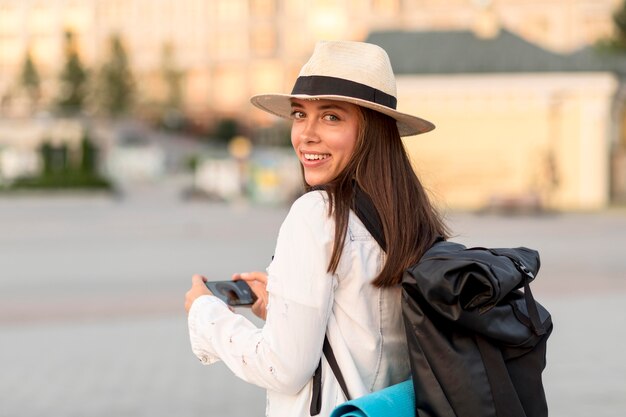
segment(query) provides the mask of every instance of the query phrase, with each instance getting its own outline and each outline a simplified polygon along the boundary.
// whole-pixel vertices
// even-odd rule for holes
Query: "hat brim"
[[[254,96],[250,99],[251,103],[262,110],[283,118],[290,118],[292,110],[291,103],[291,99],[300,99],[304,100],[323,99],[342,101],[351,103],[374,110],[389,116],[396,120],[400,136],[411,136],[416,135],[430,131],[436,128],[434,124],[424,119],[397,111],[388,107],[360,99],[347,96],[335,95],[303,95],[297,94],[293,95],[287,94],[261,94]]]

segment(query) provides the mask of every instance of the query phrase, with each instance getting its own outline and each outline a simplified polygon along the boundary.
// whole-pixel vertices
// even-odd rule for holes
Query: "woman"
[[[312,377],[320,361],[325,334],[329,340],[351,396],[355,398],[409,378],[409,365],[400,306],[400,283],[403,270],[416,261],[438,236],[446,236],[445,226],[429,201],[411,166],[400,137],[427,132],[435,127],[425,120],[396,111],[395,79],[386,52],[375,45],[355,42],[319,42],[309,62],[302,68],[291,95],[271,94],[252,97],[252,103],[261,109],[293,120],[291,135],[294,150],[302,165],[307,192],[294,203],[279,232],[274,258],[266,273],[235,274],[234,278],[247,280],[259,298],[252,311],[267,321],[261,329],[231,310],[207,290],[202,276],[195,275],[186,298],[190,337],[193,352],[207,365],[221,359],[238,377],[267,389],[267,416],[309,416],[312,391]],[[369,196],[381,220],[387,245],[385,253],[352,211],[355,187],[359,187]],[[322,362],[322,416],[326,416],[345,398],[325,358]]]

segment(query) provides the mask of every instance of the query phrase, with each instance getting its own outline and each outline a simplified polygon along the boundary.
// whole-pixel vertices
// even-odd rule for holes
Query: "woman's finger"
[[[232,280],[243,280],[247,282],[253,281],[257,281],[266,284],[267,282],[267,275],[265,272],[255,271],[250,272],[238,273],[233,274]]]
[[[232,279],[236,281],[241,280],[247,282],[251,289],[257,297],[257,301],[252,305],[251,309],[254,314],[264,320],[265,320],[267,311],[268,295],[266,288],[267,284],[267,275],[265,272],[255,271],[250,272],[238,273],[233,274]]]
[[[263,320],[266,320],[267,308],[266,304],[266,300],[260,298],[252,305],[251,309],[253,313],[255,315]]]
[[[192,285],[194,285],[203,284],[207,282],[207,278],[203,276],[198,274],[194,274],[192,277]]]
[[[189,312],[191,306],[195,300],[199,297],[203,295],[213,295],[206,286],[207,278],[204,277],[198,274],[192,275],[192,283],[191,287],[185,295],[185,301],[184,305],[187,312]]]

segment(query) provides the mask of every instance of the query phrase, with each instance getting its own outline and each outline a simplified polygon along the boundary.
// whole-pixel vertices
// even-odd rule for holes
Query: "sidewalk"
[[[222,364],[204,368],[190,351],[182,300],[192,274],[200,271],[218,279],[236,271],[264,268],[271,257],[275,236],[286,209],[241,207],[234,210],[226,206],[181,202],[148,193],[141,198],[118,201],[79,198],[50,200],[32,199],[0,200],[0,338],[0,417],[125,417],[196,416],[235,417],[264,415],[264,391],[237,380]],[[458,235],[453,240],[468,244],[491,246],[523,245],[540,250],[543,267],[533,287],[534,294],[551,312],[556,326],[548,345],[548,367],[544,374],[551,417],[623,417],[626,409],[626,215],[612,212],[601,214],[577,214],[546,217],[491,217],[457,213],[450,216],[451,227]]]
[[[112,417],[164,417],[205,416],[226,417],[263,415],[265,395],[262,390],[239,381],[221,364],[206,368],[192,355],[189,345],[185,321],[182,314],[178,317],[143,318],[137,317],[120,320],[88,320],[84,322],[47,323],[0,327],[0,345],[2,349],[0,360],[0,417]]]

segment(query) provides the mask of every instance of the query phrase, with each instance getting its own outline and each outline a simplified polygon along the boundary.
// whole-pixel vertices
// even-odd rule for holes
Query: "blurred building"
[[[398,76],[401,110],[419,114],[435,122],[438,128],[426,137],[406,141],[427,186],[451,207],[478,208],[488,205],[545,206],[561,209],[594,209],[606,206],[611,200],[610,188],[622,180],[622,195],[626,200],[626,152],[611,166],[613,148],[626,149],[626,140],[620,138],[620,99],[626,97],[620,85],[623,63],[591,58],[586,47],[613,34],[612,14],[622,0],[309,0],[0,0],[0,115],[26,115],[28,108],[18,82],[28,50],[41,77],[41,108],[56,95],[58,75],[63,65],[64,31],[71,30],[84,64],[95,71],[105,60],[111,35],[120,34],[128,51],[142,107],[165,102],[168,88],[163,74],[166,69],[182,75],[182,110],[190,117],[203,121],[225,117],[242,118],[259,126],[272,124],[274,118],[249,106],[248,97],[259,92],[288,91],[318,39],[366,40],[380,44],[388,51]],[[609,174],[619,164],[623,173]]]
[[[321,0],[302,1],[298,0],[0,0],[0,105],[4,112],[24,110],[17,82],[27,51],[32,53],[34,63],[41,76],[42,105],[56,93],[58,74],[63,64],[64,30],[72,30],[83,61],[91,69],[97,68],[105,59],[108,38],[120,33],[128,50],[142,102],[146,104],[165,101],[166,88],[162,75],[164,65],[176,66],[184,75],[182,92],[186,112],[202,118],[212,115],[241,116],[250,112],[247,102],[248,96],[260,91],[283,91],[290,88],[299,68],[310,53],[315,42],[320,39],[364,40],[374,30],[457,30],[473,28],[483,32],[501,26],[551,50],[565,52],[587,45],[611,33],[611,14],[619,0],[355,0],[343,1]],[[170,44],[173,54],[165,58],[165,46]],[[261,113],[253,112],[254,117],[264,117]]]
[[[387,50],[398,79],[399,103],[404,112],[420,115],[436,123],[437,128],[423,137],[408,138],[406,142],[417,168],[430,190],[452,207],[473,209],[488,208],[512,211],[548,209],[599,209],[607,206],[611,199],[611,153],[625,144],[617,127],[623,113],[624,89],[620,82],[626,75],[626,56],[607,54],[590,47],[568,54],[558,54],[541,48],[506,30],[501,30],[488,37],[479,38],[472,31],[428,32],[389,31],[372,33],[367,40]]]

